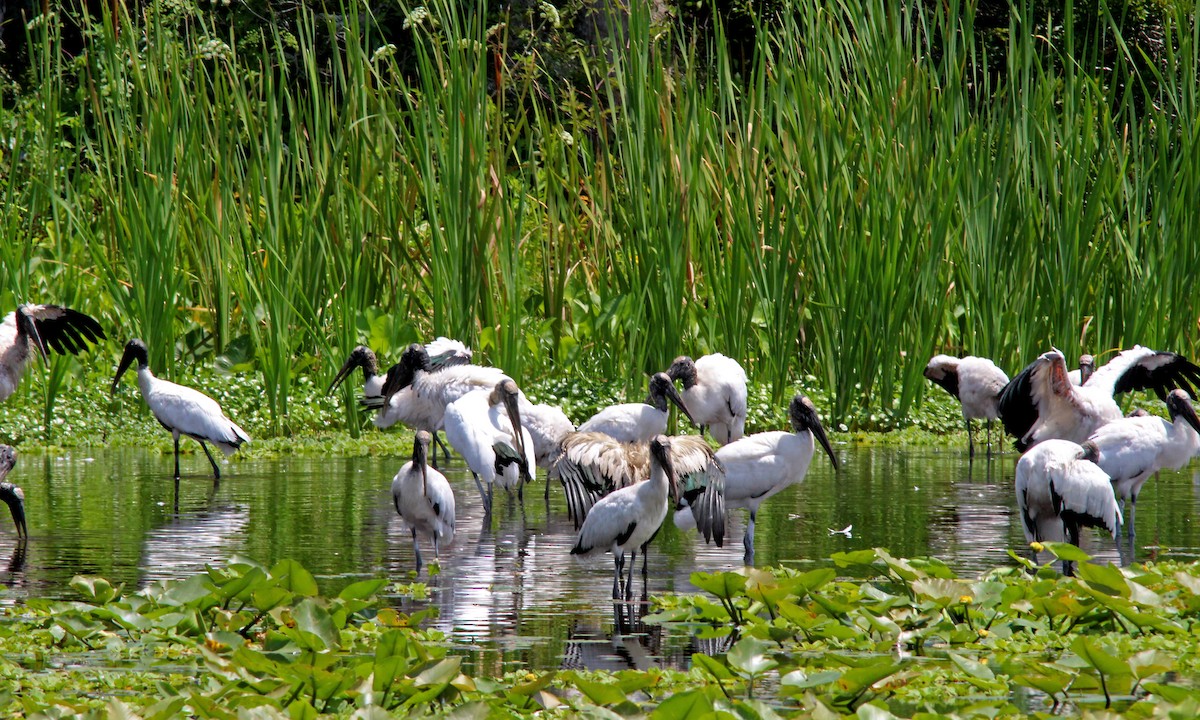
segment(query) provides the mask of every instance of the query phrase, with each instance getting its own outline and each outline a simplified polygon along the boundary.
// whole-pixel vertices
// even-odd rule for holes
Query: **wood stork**
[[[1008,376],[988,358],[969,356],[959,358],[941,354],[933,357],[926,366],[924,376],[942,387],[960,402],[969,440],[969,458],[974,458],[974,449],[971,420],[976,419],[985,420],[987,429],[987,454],[990,459],[992,422],[999,418],[998,409],[999,398],[1009,380]]]
[[[754,565],[754,535],[757,510],[764,501],[790,486],[803,481],[815,452],[815,446],[818,441],[837,470],[838,462],[812,402],[798,392],[788,406],[793,432],[773,431],[750,435],[720,448],[714,455],[725,470],[724,499],[727,508],[745,508],[749,510],[749,522],[744,535],[745,565]],[[694,519],[690,513],[676,512],[674,524],[683,529],[693,527]]]
[[[1124,514],[1131,552],[1135,534],[1134,524],[1137,498],[1142,487],[1153,474],[1163,468],[1178,470],[1188,463],[1200,450],[1200,420],[1186,391],[1177,389],[1168,394],[1166,403],[1170,416],[1169,420],[1147,415],[1117,419],[1099,428],[1083,445],[1098,466],[1110,477]]]
[[[329,386],[327,393],[331,393],[357,369],[361,368],[364,380],[364,388],[360,403],[365,406],[379,409],[372,423],[382,430],[399,422],[415,429],[431,431],[434,440],[448,459],[448,450],[436,432],[440,430],[442,409],[420,399],[408,388],[385,399],[383,390],[387,375],[379,375],[376,354],[368,347],[359,345],[353,350]],[[424,346],[429,358],[431,370],[435,371],[444,368],[468,364],[474,353],[460,341],[439,337],[432,342]],[[433,467],[437,466],[436,446],[431,454]]]
[[[106,338],[100,324],[90,316],[71,309],[55,305],[22,304],[15,311],[7,314],[0,326],[0,401],[4,401],[16,391],[32,349],[46,359],[48,351],[77,354],[91,344]]]
[[[666,372],[672,381],[682,380],[684,389],[682,395],[683,403],[703,434],[706,428],[720,445],[724,445],[743,437],[747,413],[747,375],[738,362],[722,354],[717,353],[703,356],[694,362],[689,356],[677,357]]]
[[[493,489],[496,484],[509,491],[516,489],[523,500],[523,484],[531,480],[536,461],[533,452],[533,442],[528,431],[522,427],[518,401],[519,391],[514,381],[505,377],[490,390],[477,390],[464,395],[447,406],[445,414],[445,431],[450,444],[457,450],[471,470],[482,497],[486,516],[491,514]]]
[[[13,447],[6,445],[0,445],[0,499],[8,505],[19,538],[28,538],[24,505],[24,491],[19,487],[4,480],[16,464],[16,454]]]
[[[126,370],[136,361],[138,387],[143,398],[158,422],[173,434],[175,463],[174,478],[179,480],[179,441],[181,436],[188,436],[199,442],[212,467],[215,481],[220,479],[220,470],[206,443],[211,442],[229,456],[243,444],[250,441],[249,436],[235,423],[224,414],[219,404],[210,397],[194,389],[155,377],[149,367],[147,347],[141,339],[132,339],[127,344],[113,380],[111,392],[115,393]]]
[[[411,528],[418,575],[423,564],[419,546],[418,535],[428,537],[433,545],[435,560],[439,558],[440,545],[452,543],[455,532],[455,499],[451,488],[445,476],[437,470],[427,467],[426,460],[432,440],[431,433],[419,430],[415,435],[412,459],[397,472],[392,483],[392,494],[396,511]]]
[[[1095,360],[1093,355],[1089,354],[1082,354],[1079,360],[1079,368],[1070,371],[1069,376],[1070,380],[1073,385],[1084,385],[1095,371]]]
[[[568,513],[577,529],[581,527],[597,502],[602,498],[620,489],[643,482],[651,476],[649,445],[644,443],[622,443],[604,433],[576,432],[564,439],[561,455],[550,472],[562,482],[566,496]],[[672,438],[668,449],[676,474],[679,491],[676,506],[677,513],[688,516],[689,527],[697,527],[705,540],[723,547],[725,519],[725,473],[715,453],[704,438],[692,434]]]
[[[1200,384],[1200,368],[1178,354],[1137,346],[1122,352],[1094,373],[1084,385],[1074,386],[1069,379],[1063,354],[1057,350],[1045,353],[1019,373],[1005,389],[1000,398],[999,413],[1007,431],[1016,438],[1016,449],[1023,451],[1041,441],[1054,438],[1081,443],[1104,424],[1123,417],[1113,395],[1134,390],[1151,389],[1164,401],[1169,390],[1180,387],[1194,393],[1193,385]]]
[[[588,556],[611,551],[614,557],[613,599],[621,599],[621,578],[626,552],[630,552],[629,576],[625,588],[625,597],[632,595],[632,572],[638,550],[645,553],[647,544],[659,529],[668,510],[668,498],[678,497],[677,479],[671,457],[671,440],[661,435],[650,440],[649,451],[651,472],[647,481],[617,490],[601,499],[592,509],[579,531],[571,554]]]
[[[1085,449],[1076,443],[1065,440],[1049,439],[1039,443],[1023,455],[1017,463],[1015,486],[1026,542],[1067,542],[1079,546],[1079,530],[1084,527],[1102,528],[1115,538],[1122,520],[1109,477],[1098,466],[1086,459]],[[1071,574],[1071,564],[1063,561],[1063,574]]]
[[[578,427],[579,432],[598,432],[606,434],[623,443],[647,443],[652,438],[666,431],[668,419],[668,400],[676,405],[692,423],[696,424],[668,375],[660,372],[653,375],[650,380],[648,397],[644,403],[627,403],[614,405],[600,411]]]
[[[571,433],[575,432],[575,426],[559,407],[546,404],[532,404],[523,394],[518,398],[523,427],[528,430],[533,443],[533,449],[537,467],[549,471],[562,453],[562,442]],[[549,500],[551,476],[547,471],[544,497]]]
[[[408,388],[413,390],[412,409],[408,411],[433,420],[433,428],[425,427],[420,429],[432,430],[441,427],[446,406],[472,391],[482,389],[492,390],[498,382],[509,378],[503,371],[497,368],[473,365],[455,365],[435,371],[429,354],[425,347],[414,343],[407,347],[399,361],[389,369],[380,398],[363,398],[363,405],[372,408],[390,408],[400,404],[394,402],[397,394]],[[384,418],[376,417],[376,426],[386,427]]]

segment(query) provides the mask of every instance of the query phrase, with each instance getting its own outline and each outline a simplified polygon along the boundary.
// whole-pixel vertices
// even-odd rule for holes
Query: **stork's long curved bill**
[[[667,399],[676,406],[683,415],[691,422],[693,426],[698,426],[696,422],[686,407],[673,382],[667,386],[666,393]]]
[[[514,446],[521,459],[519,466],[525,479],[532,479],[532,469],[527,466],[527,456],[524,441],[524,434],[520,420],[520,415],[518,403],[518,395],[505,393],[503,400],[509,418],[514,430]]]
[[[19,538],[27,538],[28,534],[23,500],[19,499],[9,503],[9,506],[17,532]]]
[[[36,323],[31,316],[25,313],[18,313],[20,322],[24,323],[24,329],[29,342],[36,348],[44,363],[48,364],[49,362],[47,350],[37,329]]]
[[[345,362],[327,389],[327,394],[330,394],[342,384],[350,375],[356,369],[364,366],[365,361],[363,357],[356,353],[352,353]]]
[[[1179,415],[1200,435],[1200,417],[1198,417],[1193,404],[1189,401],[1182,403],[1179,409]]]
[[[134,361],[134,354],[127,348],[123,354],[112,383],[110,394],[115,394],[122,376]]]
[[[830,459],[835,470],[839,470],[839,464],[836,456],[827,437],[826,432],[817,417],[810,430],[814,436],[823,448]]]

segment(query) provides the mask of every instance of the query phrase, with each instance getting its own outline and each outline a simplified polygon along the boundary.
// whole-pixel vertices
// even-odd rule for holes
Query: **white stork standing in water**
[[[24,491],[19,487],[4,480],[16,464],[16,454],[13,447],[6,445],[0,445],[0,499],[8,505],[19,538],[28,538],[24,505]]]
[[[1180,387],[1194,393],[1193,386],[1200,383],[1200,368],[1178,354],[1136,346],[1121,353],[1094,373],[1084,385],[1074,386],[1069,378],[1062,353],[1056,350],[1045,353],[1016,376],[1001,395],[998,409],[1006,430],[1015,437],[1017,449],[1023,451],[1044,439],[1061,439],[1081,443],[1102,426],[1123,417],[1113,395],[1134,390],[1151,389],[1164,401],[1169,390]]]
[[[228,456],[233,454],[242,444],[250,441],[249,436],[235,423],[224,414],[219,404],[210,397],[194,389],[155,377],[149,367],[147,347],[140,339],[132,339],[127,344],[112,383],[111,393],[115,393],[122,375],[136,360],[138,387],[143,398],[158,422],[173,434],[175,463],[174,478],[179,480],[179,441],[181,436],[188,436],[199,442],[212,467],[215,481],[220,479],[220,470],[206,443],[211,442]]]
[[[361,368],[364,380],[364,388],[360,403],[365,406],[379,409],[372,423],[382,430],[399,422],[412,428],[431,432],[434,440],[442,449],[448,459],[448,450],[437,434],[441,427],[442,408],[435,408],[431,403],[422,401],[409,389],[402,390],[385,399],[383,391],[387,376],[378,374],[378,363],[375,353],[367,346],[356,346],[329,386],[327,393],[331,393],[357,369]],[[431,370],[436,371],[444,368],[469,364],[474,353],[460,341],[439,337],[432,342],[424,346],[429,359]],[[433,466],[437,467],[437,454],[434,446],[431,456]]]
[[[97,321],[90,316],[71,309],[55,305],[39,305],[27,304],[6,315],[0,326],[0,401],[4,401],[14,393],[19,384],[32,350],[46,359],[48,351],[76,354],[86,348],[89,343],[95,343],[106,338],[103,330]]]
[[[432,442],[431,434],[426,431],[418,431],[415,436],[412,459],[397,472],[392,483],[392,496],[397,513],[411,528],[418,575],[423,564],[419,544],[419,536],[430,538],[435,554],[435,560],[439,558],[439,550],[442,545],[452,543],[455,533],[455,499],[451,488],[445,476],[437,470],[426,466],[426,458]]]
[[[722,354],[717,353],[703,356],[694,362],[688,355],[675,358],[667,373],[672,381],[679,380],[683,382],[682,400],[693,421],[700,427],[702,435],[706,429],[719,444],[724,445],[737,440],[743,436],[747,413],[747,375],[738,362]]]
[[[445,431],[450,444],[457,450],[471,470],[482,497],[486,516],[491,514],[494,485],[498,485],[511,492],[514,488],[523,500],[523,484],[531,480],[536,463],[533,451],[533,442],[528,431],[522,427],[518,403],[519,391],[513,379],[503,378],[490,391],[482,389],[467,393],[447,406],[445,413]]]
[[[1109,476],[1088,458],[1085,448],[1067,440],[1049,439],[1039,443],[1023,455],[1017,463],[1015,487],[1026,542],[1068,542],[1079,547],[1079,532],[1082,527],[1100,527],[1116,538],[1122,519]],[[1071,563],[1063,561],[1063,573],[1072,574]]]
[[[560,479],[565,491],[568,513],[577,528],[581,527],[598,501],[616,491],[646,481],[652,471],[648,443],[621,443],[607,434],[581,431],[568,435],[563,441],[561,454],[550,473]],[[697,527],[705,540],[723,547],[725,520],[725,472],[717,456],[704,438],[694,435],[672,437],[667,450],[676,473],[678,492],[676,508],[678,514],[687,514],[689,527]]]
[[[647,546],[662,524],[668,509],[668,499],[678,496],[677,479],[671,456],[671,440],[660,434],[651,440],[649,445],[650,475],[648,480],[615,491],[601,499],[591,510],[579,531],[571,554],[588,556],[611,551],[614,557],[613,599],[621,599],[621,578],[625,552],[631,553],[628,578],[625,588],[625,597],[632,596],[632,574],[638,550],[645,554]]]
[[[999,418],[998,409],[999,398],[1009,380],[1008,376],[989,359],[973,356],[959,358],[941,354],[933,357],[926,366],[924,373],[925,377],[944,388],[948,393],[959,400],[968,433],[969,447],[969,459],[974,457],[973,435],[971,421],[975,419],[985,420],[987,429],[987,456],[991,456],[991,440],[992,422]]]
[[[790,486],[804,481],[818,441],[836,470],[838,463],[812,402],[802,394],[796,394],[789,405],[789,414],[794,432],[772,431],[750,435],[720,448],[714,455],[725,471],[724,498],[726,508],[748,508],[749,520],[744,537],[745,565],[754,565],[754,535],[757,510],[764,501]],[[675,512],[675,524],[683,530],[694,526],[694,518],[690,512]]]
[[[1132,553],[1135,532],[1134,523],[1137,498],[1142,487],[1154,473],[1163,468],[1178,470],[1188,463],[1200,450],[1200,420],[1186,391],[1177,389],[1168,394],[1166,402],[1171,420],[1147,415],[1122,418],[1108,423],[1097,430],[1083,445],[1095,459],[1096,464],[1110,477],[1116,494],[1121,500],[1122,510],[1125,515],[1127,535]]]
[[[692,423],[696,424],[668,375],[660,372],[653,375],[650,380],[648,397],[644,403],[627,403],[614,405],[600,411],[579,426],[578,432],[598,432],[606,434],[623,443],[647,443],[652,438],[666,431],[668,419],[668,401],[676,405]]]

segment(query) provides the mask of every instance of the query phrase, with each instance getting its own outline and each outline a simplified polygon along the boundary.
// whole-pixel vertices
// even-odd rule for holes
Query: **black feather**
[[[1033,400],[1032,379],[1034,372],[1042,363],[1040,359],[1031,363],[1009,382],[1001,393],[998,404],[999,415],[1006,431],[1015,438],[1014,444],[1018,450],[1023,452],[1029,446],[1023,440],[1038,418],[1037,408]]]

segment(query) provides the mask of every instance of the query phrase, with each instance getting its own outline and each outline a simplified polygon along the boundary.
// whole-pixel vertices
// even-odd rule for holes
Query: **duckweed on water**
[[[500,677],[471,677],[439,632],[422,627],[435,609],[408,615],[378,604],[386,579],[360,580],[333,597],[322,597],[312,575],[291,560],[267,568],[242,558],[192,577],[130,593],[99,578],[77,577],[72,583],[80,602],[31,601],[27,606],[4,608],[0,636],[0,715],[33,717],[376,718],[400,716],[749,718],[802,717],[1026,717],[1058,712],[1089,714],[1120,711],[1128,718],[1191,717],[1200,707],[1196,634],[1200,629],[1200,572],[1194,566],[1160,563],[1124,569],[1082,563],[1077,578],[1062,578],[1049,568],[1000,568],[973,580],[961,579],[936,560],[900,559],[880,549],[837,554],[810,570],[752,570],[692,576],[702,594],[657,597],[649,621],[691,631],[710,652],[693,654],[691,670],[512,672]]]

